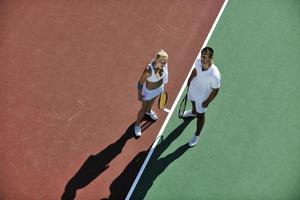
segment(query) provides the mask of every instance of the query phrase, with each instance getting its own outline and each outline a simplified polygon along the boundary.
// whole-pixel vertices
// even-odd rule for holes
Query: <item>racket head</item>
[[[168,99],[168,95],[166,91],[165,91],[161,93],[159,97],[158,106],[159,109],[162,110],[164,109],[167,103]]]
[[[187,95],[185,95],[185,96],[182,100],[179,107],[178,113],[178,117],[181,118],[182,118],[186,108],[187,99]]]

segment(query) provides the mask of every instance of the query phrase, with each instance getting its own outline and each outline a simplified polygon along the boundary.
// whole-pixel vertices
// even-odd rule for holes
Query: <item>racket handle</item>
[[[166,108],[165,108],[162,110],[168,113],[170,112],[170,110]]]

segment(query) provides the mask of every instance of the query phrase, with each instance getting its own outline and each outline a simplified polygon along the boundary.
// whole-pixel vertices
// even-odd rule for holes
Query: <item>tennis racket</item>
[[[184,98],[182,100],[180,104],[179,110],[178,113],[178,117],[181,118],[183,117],[186,107],[187,101],[187,93]]]
[[[167,103],[168,97],[168,95],[166,91],[165,91],[161,93],[159,97],[158,106],[160,110],[163,110],[165,107]]]

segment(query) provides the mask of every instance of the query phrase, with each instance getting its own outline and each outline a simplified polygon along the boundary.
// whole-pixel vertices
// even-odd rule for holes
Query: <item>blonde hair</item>
[[[168,59],[168,54],[163,50],[159,50],[155,55],[155,57],[151,60],[151,64],[152,63],[159,59]]]
[[[168,54],[163,50],[161,50],[157,52],[156,55],[155,60],[160,59],[168,59]]]

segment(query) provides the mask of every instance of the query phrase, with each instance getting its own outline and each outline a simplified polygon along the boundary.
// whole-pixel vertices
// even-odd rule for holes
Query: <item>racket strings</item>
[[[179,117],[183,117],[184,112],[185,112],[187,100],[187,94],[183,99],[180,105],[178,113]]]
[[[165,106],[167,102],[168,97],[166,92],[164,92],[160,94],[158,105],[159,109],[163,110],[163,109]]]

